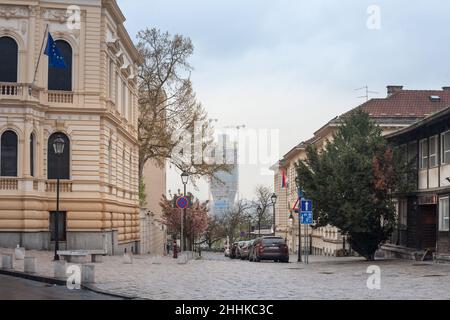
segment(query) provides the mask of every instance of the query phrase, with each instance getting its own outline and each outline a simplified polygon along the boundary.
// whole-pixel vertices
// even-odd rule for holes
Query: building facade
[[[396,204],[398,220],[398,229],[394,232],[391,242],[383,247],[384,251],[390,252],[394,255],[409,256],[414,259],[416,253],[425,258],[431,258],[433,253],[436,258],[450,260],[449,204],[450,190],[450,107],[432,115],[413,125],[388,136],[388,140],[394,145],[394,152],[397,152],[406,164],[413,167],[407,178],[411,187],[407,192],[396,193]]]
[[[13,247],[20,245],[30,249],[50,250],[55,242],[55,227],[59,229],[60,249],[106,249],[109,254],[120,254],[125,250],[139,252],[138,157],[137,130],[137,68],[142,61],[123,25],[125,19],[115,0],[76,0],[68,1],[0,0],[0,137],[1,147],[0,165],[0,246]],[[50,66],[48,56],[43,54],[47,37],[49,31],[66,63],[67,69],[57,69]],[[65,141],[64,153],[61,157],[55,154],[53,143],[58,136]],[[56,213],[56,180],[59,176],[61,180],[60,212]],[[54,225],[58,213],[59,225]]]
[[[370,116],[382,129],[384,135],[392,134],[413,124],[436,112],[446,108],[450,103],[450,88],[445,87],[441,90],[406,90],[401,86],[387,86],[387,98],[372,99],[357,107],[367,112]],[[314,133],[314,137],[307,141],[301,143],[289,151],[277,164],[273,166],[275,191],[279,200],[276,205],[276,235],[286,237],[290,248],[295,252],[298,248],[298,236],[299,232],[298,217],[292,210],[297,198],[297,192],[295,184],[296,171],[295,164],[306,159],[306,147],[311,144],[319,150],[325,149],[327,143],[331,142],[340,122],[340,117],[336,117]],[[348,244],[337,228],[330,226],[314,229],[302,226],[302,235],[308,233],[311,238],[309,250],[314,254],[338,256],[343,255],[349,252]],[[283,174],[286,176],[287,184],[285,188],[282,187]],[[294,219],[290,221],[291,213]]]

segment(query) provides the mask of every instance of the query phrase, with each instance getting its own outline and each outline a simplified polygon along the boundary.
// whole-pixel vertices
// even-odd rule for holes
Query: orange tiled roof
[[[450,106],[450,90],[400,90],[385,98],[380,98],[372,99],[361,105],[357,108],[361,108],[368,113],[374,118],[412,118],[423,118],[438,111]],[[431,96],[439,97],[441,100],[432,101]]]

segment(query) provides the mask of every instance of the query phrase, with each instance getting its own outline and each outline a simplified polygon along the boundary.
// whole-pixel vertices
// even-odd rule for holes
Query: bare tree
[[[252,208],[252,203],[246,200],[242,199],[235,204],[232,208],[225,213],[224,220],[223,222],[225,227],[226,233],[230,240],[230,242],[234,242],[234,239],[237,237],[240,230],[237,229],[241,226],[248,220],[249,213]]]
[[[272,202],[271,198],[273,191],[268,186],[258,185],[255,190],[255,200],[253,200],[253,212],[257,213],[256,212],[256,208],[259,207],[261,208],[261,217],[255,216],[255,219],[259,222],[261,226],[268,226],[272,224],[272,218],[273,220],[272,211]]]
[[[146,29],[138,33],[138,40],[137,47],[145,62],[141,66],[139,74],[139,106],[140,116],[138,121],[139,139],[140,148],[139,153],[139,176],[142,177],[144,167],[147,161],[151,159],[158,165],[163,166],[168,159],[174,166],[183,171],[188,171],[193,179],[206,176],[215,179],[214,173],[222,170],[229,171],[228,167],[222,164],[207,164],[203,161],[194,161],[194,157],[208,149],[214,144],[213,129],[207,118],[207,114],[201,104],[197,101],[190,78],[190,74],[193,69],[188,60],[193,53],[194,47],[190,39],[179,35],[172,36],[168,33],[155,29]],[[195,124],[201,122],[200,134],[204,137],[201,141],[201,149],[194,149]],[[191,134],[189,149],[176,147],[183,143],[187,133]]]

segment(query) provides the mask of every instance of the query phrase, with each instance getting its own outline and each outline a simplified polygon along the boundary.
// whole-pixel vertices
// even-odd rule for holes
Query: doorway
[[[422,249],[427,250],[434,251],[436,250],[437,232],[437,205],[425,205],[420,207],[420,211],[421,213],[420,218],[422,233]]]

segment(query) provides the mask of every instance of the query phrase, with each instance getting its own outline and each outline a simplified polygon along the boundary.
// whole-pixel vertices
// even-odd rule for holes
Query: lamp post
[[[298,246],[298,262],[302,262],[301,237],[301,221],[300,217],[301,213],[301,204],[303,193],[303,191],[301,187],[300,177],[297,176],[295,179],[296,188],[297,188],[298,197],[299,209],[298,218],[299,222],[298,226],[299,226]]]
[[[186,238],[185,234],[184,229],[186,225],[186,208],[183,209],[183,214],[181,230],[181,235],[182,247],[183,251],[186,251]],[[187,194],[186,187],[189,179],[189,175],[186,171],[183,171],[182,175],[181,173],[181,179],[184,186],[184,197],[186,197],[186,192]]]
[[[271,197],[271,201],[273,208],[273,235],[276,236],[276,220],[275,211],[275,207],[277,200],[277,196],[274,192]]]
[[[261,234],[261,222],[262,210],[261,206],[259,206],[257,207],[258,221],[258,235],[260,238]]]
[[[54,153],[57,157],[57,188],[56,202],[55,225],[55,245],[54,260],[59,262],[59,257],[57,253],[59,250],[59,213],[60,191],[60,167],[61,157],[64,151],[65,143],[64,139],[60,136],[57,136],[53,142]]]

